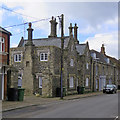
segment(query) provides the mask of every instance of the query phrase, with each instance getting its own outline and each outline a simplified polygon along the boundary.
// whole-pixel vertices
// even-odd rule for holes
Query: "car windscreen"
[[[108,85],[105,87],[109,88],[113,88],[113,85]]]

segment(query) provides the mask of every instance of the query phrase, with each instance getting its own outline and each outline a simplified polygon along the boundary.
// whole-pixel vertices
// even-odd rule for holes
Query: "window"
[[[108,75],[108,67],[108,65],[106,69],[107,69],[106,71],[106,75]]]
[[[96,64],[96,75],[98,75],[98,66]]]
[[[73,51],[73,44],[71,47],[71,51]]]
[[[86,87],[88,87],[88,80],[90,79],[86,78]]]
[[[88,50],[86,54],[88,57]]]
[[[29,67],[29,63],[30,65],[29,61],[26,61],[26,67]]]
[[[4,52],[5,50],[5,43],[3,42],[5,42],[4,38],[0,37],[0,52]]]
[[[39,88],[42,88],[42,77],[39,77]]]
[[[14,62],[21,62],[21,54],[15,54],[14,57]]]
[[[105,74],[104,67],[103,65],[102,71],[102,75],[104,75]]]
[[[69,86],[71,88],[73,88],[74,87],[73,82],[73,77],[70,77]]]
[[[107,63],[110,63],[110,61],[108,57],[107,59]]]
[[[48,61],[48,54],[46,53],[40,53],[40,61]]]
[[[71,59],[70,64],[70,66],[73,66],[74,61],[72,60],[74,59]]]
[[[86,69],[88,69],[88,63],[86,63]]]
[[[96,89],[98,89],[98,80],[96,78]]]
[[[21,87],[22,85],[22,77],[21,73],[18,77],[18,87]]]

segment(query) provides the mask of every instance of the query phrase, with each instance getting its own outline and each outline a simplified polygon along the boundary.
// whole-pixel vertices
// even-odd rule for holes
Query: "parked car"
[[[117,88],[116,85],[111,85],[109,84],[105,86],[103,90],[103,93],[116,93],[117,92]]]

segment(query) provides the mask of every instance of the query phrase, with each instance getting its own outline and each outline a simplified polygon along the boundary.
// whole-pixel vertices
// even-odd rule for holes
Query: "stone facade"
[[[56,18],[55,20],[53,16],[51,22],[50,20],[51,26],[51,32],[48,38],[38,39],[33,39],[32,36],[33,29],[31,28],[31,24],[29,24],[28,33],[28,40],[24,40],[23,36],[17,48],[11,48],[10,53],[10,64],[15,67],[18,71],[18,72],[17,76],[21,78],[21,82],[20,86],[24,88],[25,88],[25,94],[34,94],[38,93],[44,97],[52,97],[56,96],[56,88],[60,87],[61,64],[61,38],[57,36],[56,30],[57,26]],[[77,93],[77,86],[81,86],[85,87],[85,92],[90,91],[103,90],[98,87],[97,86],[97,85],[101,87],[99,83],[100,76],[103,80],[105,78],[107,84],[110,79],[108,79],[110,76],[112,84],[113,82],[114,84],[116,80],[115,75],[115,70],[116,70],[115,66],[110,63],[108,64],[105,62],[100,61],[102,60],[96,60],[92,57],[92,53],[96,51],[90,51],[88,42],[84,44],[79,44],[77,37],[77,30],[78,28],[76,23],[74,27],[72,27],[72,24],[70,24],[69,31],[69,36],[65,36],[64,38],[63,57],[63,85],[66,89],[66,94],[72,94]],[[108,77],[103,74],[107,69],[112,75],[108,75]],[[16,85],[13,87],[15,87],[19,86],[19,82],[16,84],[10,84],[12,85]],[[98,67],[98,72],[97,74],[95,69],[97,65]],[[15,79],[11,79],[11,83],[14,83]],[[73,28],[74,30],[74,36],[73,33]],[[102,53],[97,52],[101,55]],[[103,66],[104,68],[104,72],[103,71]],[[109,68],[106,67],[109,66]],[[105,59],[107,58],[106,56]]]

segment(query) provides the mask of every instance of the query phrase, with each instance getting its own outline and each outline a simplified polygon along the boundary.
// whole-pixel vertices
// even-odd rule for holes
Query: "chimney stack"
[[[101,51],[102,54],[105,55],[105,49],[104,44],[102,44]]]
[[[57,37],[57,30],[56,32],[57,28],[57,24],[58,24],[56,21],[56,17],[55,19],[52,15],[52,20],[50,21],[51,25],[51,32],[49,36],[49,38],[52,37]]]
[[[75,22],[74,31],[74,38],[77,42],[77,30],[78,28],[76,23]]]
[[[70,23],[69,32],[69,36],[73,35],[72,31],[73,27],[72,28],[72,23]]]
[[[28,41],[32,41],[32,33],[33,29],[31,28],[32,24],[30,21],[29,26],[28,30],[27,28],[28,34]]]

